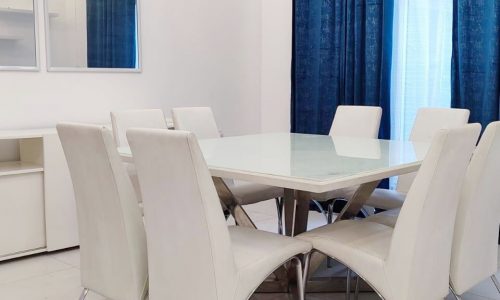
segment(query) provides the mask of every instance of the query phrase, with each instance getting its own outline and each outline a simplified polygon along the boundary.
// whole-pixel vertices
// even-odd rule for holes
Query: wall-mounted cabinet
[[[75,201],[69,172],[60,142],[55,130],[46,130],[12,131],[0,131],[0,242],[0,261],[31,254],[73,247],[78,245],[78,232]]]

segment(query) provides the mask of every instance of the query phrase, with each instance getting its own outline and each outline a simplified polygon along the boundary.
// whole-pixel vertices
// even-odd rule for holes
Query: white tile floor
[[[79,250],[70,250],[51,254],[36,256],[4,263],[0,263],[0,300],[77,300],[81,291],[79,268]],[[276,231],[276,212],[273,200],[249,206],[246,209],[261,230]],[[464,300],[500,299],[500,296],[490,280],[481,283],[464,296]],[[344,294],[313,294],[306,296],[308,300],[335,300],[345,299]],[[259,294],[251,298],[255,300],[282,300],[289,299],[287,294]],[[324,219],[320,214],[310,213],[310,227],[316,227],[325,223]],[[374,294],[365,293],[360,295],[360,300],[375,300],[379,298]],[[104,300],[104,298],[89,292],[87,300]],[[447,300],[453,300],[452,296],[448,296]],[[496,275],[500,276],[500,272]]]

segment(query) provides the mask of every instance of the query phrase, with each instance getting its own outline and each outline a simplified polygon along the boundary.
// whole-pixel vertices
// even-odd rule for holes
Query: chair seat
[[[253,204],[259,202],[284,196],[284,189],[282,188],[271,186],[253,183],[241,181],[237,181],[232,185],[228,186],[235,197],[238,204],[243,205]]]
[[[376,188],[368,200],[365,205],[378,208],[388,210],[396,209],[401,207],[406,197],[406,194],[393,190]],[[344,198],[345,199],[350,199],[354,194],[359,187],[359,186],[350,187],[318,194],[313,194],[312,199],[319,201],[326,201],[332,199]]]
[[[385,260],[388,256],[393,232],[393,228],[382,224],[355,220],[346,220],[321,227],[297,236],[296,238],[302,240],[312,243],[313,248],[335,259],[344,264],[370,283],[379,292],[389,300],[390,290],[385,274],[384,265]]]
[[[319,201],[327,201],[333,199],[348,199],[354,195],[359,186],[354,186],[352,187],[344,188],[326,192],[324,193],[313,193],[311,198],[314,200]]]
[[[238,274],[238,285],[234,299],[247,299],[260,284],[274,271],[284,263],[296,255],[308,253],[311,249],[310,243],[291,238],[249,228],[238,226],[230,226],[229,230],[235,262]]]
[[[374,191],[368,200],[367,199],[366,205],[377,208],[388,210],[396,209],[401,208],[406,197],[406,194],[393,190],[377,188]]]
[[[394,228],[396,225],[397,220],[401,209],[392,209],[394,210],[390,210],[375,214],[364,219],[363,221],[370,222],[378,223],[381,224]]]

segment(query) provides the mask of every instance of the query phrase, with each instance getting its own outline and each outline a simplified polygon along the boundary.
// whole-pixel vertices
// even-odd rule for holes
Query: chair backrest
[[[435,136],[400,212],[394,231],[388,257],[386,262],[387,272],[392,287],[393,299],[444,299],[448,293],[448,286],[453,232],[461,188],[467,167],[476,144],[480,131],[480,124],[470,124],[461,128],[441,130]]]
[[[191,132],[195,134],[198,139],[218,138],[220,137],[220,133],[216,123],[214,115],[210,107],[186,107],[182,108],[172,108],[172,117],[174,121],[174,125],[177,130],[182,130]]]
[[[144,205],[145,223],[147,235],[150,279],[150,299],[193,299],[224,300],[233,299],[235,290],[236,270],[229,234],[218,196],[208,169],[194,134],[183,131],[166,131],[150,129],[130,129],[127,134],[139,177]]]
[[[80,242],[81,270],[82,286],[113,300],[132,300],[143,299],[147,291],[147,259],[146,240],[141,211],[137,203],[135,192],[118,153],[110,130],[100,126],[72,124],[59,124],[57,128],[68,164],[75,192]]]
[[[463,187],[455,225],[450,275],[451,282],[458,293],[462,294],[483,280],[489,277],[497,272],[498,246],[498,239],[500,219],[500,185],[498,181],[500,177],[500,122],[495,122],[488,125],[477,147],[468,169]]]
[[[133,110],[117,111],[111,112],[111,117],[113,132],[117,146],[120,147],[128,147],[128,142],[126,136],[126,131],[130,128],[144,128],[167,129],[168,127],[163,111],[160,109],[141,109],[137,110]]]
[[[417,142],[430,142],[434,136],[439,130],[444,129],[455,128],[463,126],[467,124],[469,119],[470,111],[467,109],[443,108],[420,108],[417,113],[410,136],[410,141]]]
[[[468,122],[470,111],[466,109],[442,108],[420,108],[417,113],[410,136],[410,141],[417,142],[430,142],[435,134],[442,129],[457,128],[466,125]],[[399,176],[396,189],[400,192],[407,193],[409,190],[415,177],[416,173],[411,173]]]
[[[382,108],[371,106],[359,106],[343,105],[337,107],[337,108],[330,132],[329,136],[340,136],[366,138],[378,138],[382,112]]]

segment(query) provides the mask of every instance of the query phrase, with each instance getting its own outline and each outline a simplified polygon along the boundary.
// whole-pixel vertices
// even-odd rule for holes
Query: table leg
[[[346,200],[348,200],[346,204],[335,220],[334,222],[355,218],[363,207],[368,199],[379,184],[380,180],[375,181],[362,184],[356,191],[351,198]]]
[[[297,191],[286,189],[285,190],[284,206],[285,214],[285,231],[287,236],[294,236],[307,231],[307,227],[309,208],[309,202],[311,199],[311,192]]]
[[[218,194],[223,207],[229,210],[231,214],[234,218],[237,225],[247,227],[253,228],[257,228],[241,205],[237,203],[234,196],[222,178],[218,177],[212,177]]]

